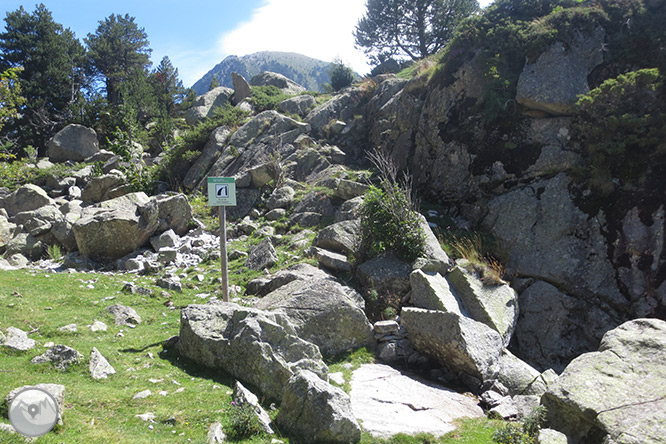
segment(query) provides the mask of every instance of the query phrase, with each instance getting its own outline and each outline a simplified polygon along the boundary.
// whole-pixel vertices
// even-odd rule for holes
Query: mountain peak
[[[330,83],[330,77],[328,71],[331,62],[326,62],[293,52],[264,51],[242,56],[230,55],[214,67],[191,87],[198,94],[202,94],[208,91],[211,82],[215,77],[221,86],[232,87],[231,73],[235,72],[245,77],[248,81],[253,77],[261,72],[268,71],[279,73],[310,90],[322,92],[324,83]]]

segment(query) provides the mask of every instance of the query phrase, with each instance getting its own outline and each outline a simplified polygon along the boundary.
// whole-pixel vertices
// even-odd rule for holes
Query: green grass
[[[399,434],[387,439],[374,438],[368,434],[364,433],[360,444],[489,444],[493,443],[492,438],[492,433],[504,423],[501,421],[484,418],[476,418],[474,419],[464,419],[457,421],[458,429],[443,436],[438,438],[428,434],[420,434],[413,436]]]

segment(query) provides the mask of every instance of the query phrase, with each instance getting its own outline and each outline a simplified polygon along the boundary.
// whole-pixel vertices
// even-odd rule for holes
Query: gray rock
[[[253,248],[251,249],[248,257],[245,263],[245,266],[250,269],[259,271],[266,268],[270,268],[277,263],[278,257],[270,239],[271,238],[266,238]]]
[[[447,279],[438,273],[425,272],[419,269],[417,269],[410,274],[411,295],[411,303],[416,307],[431,310],[436,310],[455,313],[462,316],[460,304],[457,298],[452,292]]]
[[[317,345],[324,356],[333,356],[354,349],[366,346],[372,348],[374,344],[372,328],[365,315],[363,299],[355,290],[344,286],[331,279],[295,280],[280,287],[257,302],[255,306],[260,309],[279,312],[292,323],[298,336]]]
[[[118,188],[124,187],[128,180],[121,174],[113,172],[115,173],[107,174],[97,177],[93,177],[84,187],[81,192],[81,200],[88,204],[101,202],[117,196]]]
[[[55,205],[47,205],[35,210],[23,212],[16,214],[11,220],[12,223],[23,226],[22,230],[35,237],[41,236],[51,231],[55,224],[63,220],[63,215]]]
[[[342,204],[335,214],[334,222],[340,222],[346,220],[353,220],[358,218],[358,210],[363,201],[363,197],[360,196],[355,198],[347,200]]]
[[[99,145],[96,132],[92,129],[76,124],[70,124],[61,130],[46,143],[49,159],[53,162],[59,162],[72,161],[77,162],[82,161],[92,156],[99,151]]]
[[[323,378],[327,377],[328,369],[322,360],[318,346],[297,337],[292,326],[286,322],[278,323],[278,315],[229,303],[206,305],[191,305],[182,310],[178,349],[182,355],[206,367],[221,369],[246,384],[256,387],[264,395],[273,399],[281,399],[285,387],[290,377],[299,370],[311,370]]]
[[[294,212],[289,220],[292,225],[298,225],[305,228],[314,227],[318,226],[321,222],[322,216],[320,213],[312,212]]]
[[[244,77],[236,72],[232,72],[231,75],[234,92],[230,99],[233,106],[237,105],[246,99],[252,96],[252,92],[250,86]]]
[[[481,381],[495,378],[498,370],[498,363],[502,350],[502,340],[498,333],[481,323],[454,313],[427,310],[416,308],[404,307],[401,314],[401,324],[408,332],[409,339],[418,351],[433,358],[451,371],[464,378],[466,374]],[[478,387],[469,387],[474,390]]]
[[[619,310],[628,305],[626,298],[619,292],[615,270],[608,258],[608,249],[604,235],[604,217],[601,213],[592,218],[575,205],[569,191],[571,180],[564,174],[559,174],[549,179],[539,180],[525,187],[521,187],[495,198],[488,203],[489,212],[483,222],[483,227],[490,230],[501,243],[511,246],[506,266],[519,274],[552,283],[565,292],[583,300],[589,299],[597,306],[609,306]],[[605,331],[618,326],[609,324]]]
[[[497,405],[490,409],[490,413],[505,420],[515,419],[519,416],[519,412],[515,404],[510,396],[506,396],[501,399]]]
[[[289,79],[284,75],[272,72],[263,72],[253,77],[250,81],[250,85],[255,86],[274,86],[281,90],[285,94],[297,94],[307,91],[304,87]]]
[[[272,221],[276,221],[286,216],[287,212],[288,211],[282,208],[277,208],[268,212],[265,216],[267,220]]]
[[[518,358],[507,350],[503,350],[499,360],[498,378],[499,382],[508,389],[511,396],[520,395],[542,395],[547,390],[548,386],[541,376],[540,372]]]
[[[22,351],[26,351],[31,349],[35,347],[36,343],[33,339],[29,338],[26,332],[17,328],[13,327],[9,327],[4,341],[1,345],[15,350]]]
[[[271,420],[266,411],[262,408],[256,395],[243,386],[240,382],[236,381],[232,395],[234,402],[238,405],[242,405],[246,404],[252,407],[265,433],[270,434],[275,434],[271,427]]]
[[[300,263],[292,266],[284,270],[280,270],[274,275],[269,278],[261,278],[255,279],[249,282],[247,288],[247,293],[251,295],[262,297],[293,281],[298,280],[309,281],[327,279],[334,279],[329,274],[318,268],[306,263]]]
[[[92,325],[89,327],[92,332],[98,332],[102,331],[103,332],[107,331],[108,327],[107,326],[104,322],[98,321],[94,321]]]
[[[398,322],[394,320],[387,320],[383,321],[379,321],[373,325],[373,330],[375,334],[384,335],[396,335],[400,329],[400,326]]]
[[[293,213],[318,213],[321,217],[328,218],[334,216],[335,212],[331,199],[324,194],[313,191],[305,195],[301,201],[294,206]]]
[[[483,411],[475,400],[438,385],[408,376],[386,365],[364,364],[353,372],[351,383],[351,400],[355,416],[362,424],[365,431],[378,438],[388,438],[399,433],[410,435],[426,433],[439,437],[456,429],[455,420],[459,418],[475,418],[483,416]]]
[[[18,188],[17,190],[1,199],[0,200],[0,206],[5,209],[10,218],[22,212],[33,211],[45,206],[55,206],[56,204],[43,189],[33,184],[27,184]]]
[[[295,192],[293,188],[289,186],[284,186],[274,191],[270,196],[266,202],[266,207],[270,210],[281,208],[289,208],[294,200]]]
[[[315,373],[305,370],[297,373],[289,380],[284,392],[280,409],[276,418],[276,423],[289,434],[291,443],[331,444],[335,443],[346,444],[359,442],[361,438],[361,430],[354,416],[350,398],[344,391],[319,378]]]
[[[69,324],[58,328],[58,331],[64,333],[76,333],[78,330],[77,324],[73,323],[74,324]]]
[[[330,225],[318,232],[313,241],[313,245],[329,250],[346,254],[358,254],[359,252],[361,234],[360,233],[360,223],[356,220],[348,220]]]
[[[64,345],[55,345],[47,350],[46,352],[41,355],[34,357],[30,363],[37,364],[52,363],[56,369],[63,371],[67,370],[71,366],[79,362],[83,357],[79,352],[72,348]]]
[[[94,260],[102,262],[109,262],[120,258],[134,251],[147,243],[158,227],[158,206],[143,193],[141,192],[106,201],[99,206],[87,207],[83,210],[82,217],[73,224],[73,230],[80,253]]]
[[[6,255],[10,257],[10,263],[12,262],[11,257],[15,255],[21,255],[33,261],[36,261],[42,258],[46,252],[46,248],[45,244],[35,237],[27,233],[21,232],[14,236],[6,246]]]
[[[214,444],[223,443],[227,442],[227,439],[220,422],[215,422],[209,427],[207,435],[207,444]]]
[[[569,436],[574,443],[609,442],[620,444],[640,443],[649,444],[662,443],[666,432],[666,346],[666,321],[654,319],[638,319],[625,323],[604,335],[598,351],[584,354],[573,360],[554,384],[542,398],[542,404],[546,407],[549,426]]]
[[[150,199],[156,202],[158,209],[159,226],[157,230],[161,232],[165,231],[172,230],[179,236],[185,235],[189,230],[189,226],[193,217],[193,211],[187,197],[183,193],[172,195],[159,195]]]
[[[362,99],[365,93],[359,88],[352,87],[341,94],[337,95],[330,100],[310,111],[306,117],[306,122],[312,126],[313,137],[315,136],[321,138],[326,137],[329,123],[335,120],[352,121],[354,116],[355,107]]]
[[[541,281],[538,281],[521,293],[519,301],[520,313],[513,341],[520,355],[533,366],[541,370],[551,368],[560,373],[574,357],[597,348],[599,339],[615,322],[609,315],[597,306],[563,293],[552,285]]]
[[[540,429],[538,436],[538,444],[572,444],[566,435],[556,430],[550,429]]]
[[[420,222],[420,226],[425,236],[425,243],[424,247],[425,253],[425,257],[430,260],[439,263],[441,273],[445,273],[449,268],[452,262],[448,256],[443,250],[439,241],[433,232],[425,217],[419,213],[418,215]]]
[[[141,323],[142,319],[134,309],[130,307],[118,304],[117,304],[107,307],[107,311],[114,316],[115,321],[117,325],[137,325]]]
[[[587,78],[594,68],[603,62],[603,54],[599,49],[604,41],[605,33],[604,28],[598,27],[591,32],[584,36],[579,30],[574,35],[573,41],[565,43],[561,41],[557,41],[537,59],[535,63],[526,65],[518,80],[516,101],[530,109],[541,110],[553,115],[572,115],[575,111],[575,104],[579,95],[589,93],[589,86]]]
[[[351,272],[353,268],[347,257],[347,256],[323,249],[314,247],[311,249],[315,258],[319,264],[326,268],[336,272]]]
[[[40,389],[46,391],[53,397],[56,402],[58,410],[58,415],[57,425],[63,425],[63,420],[65,393],[66,390],[64,385],[40,383],[35,385],[29,385],[17,388],[11,391],[5,398],[6,405],[9,406],[14,399],[21,391],[34,388]]]
[[[8,221],[8,219],[4,216],[0,216],[0,251],[4,251],[4,250],[11,239],[12,238],[17,227],[17,225]]]
[[[296,97],[291,98],[279,103],[276,108],[278,112],[282,113],[293,114],[298,115],[302,117],[306,115],[308,111],[316,105],[316,101],[314,97],[310,95],[301,95]]]
[[[508,285],[486,285],[473,273],[468,271],[469,263],[462,261],[447,274],[446,278],[454,288],[466,313],[473,319],[487,325],[496,331],[502,336],[505,346],[507,346],[512,337],[518,317],[518,294]]]
[[[178,246],[178,237],[172,229],[166,231],[161,234],[150,239],[150,242],[153,248],[156,252],[161,250],[163,248],[173,248]]]
[[[193,190],[205,175],[207,171],[211,168],[219,154],[224,150],[227,141],[232,132],[230,128],[226,126],[222,126],[215,129],[198,157],[188,171],[183,181],[183,186],[189,190]]]
[[[355,274],[364,290],[374,289],[379,293],[389,292],[403,296],[410,290],[410,276],[412,269],[410,265],[401,261],[394,256],[389,254],[385,254],[374,258],[358,266]]]
[[[188,109],[185,114],[185,117],[188,124],[193,125],[206,118],[212,116],[215,109],[229,102],[229,98],[234,94],[232,88],[218,87],[196,98],[192,108]]]

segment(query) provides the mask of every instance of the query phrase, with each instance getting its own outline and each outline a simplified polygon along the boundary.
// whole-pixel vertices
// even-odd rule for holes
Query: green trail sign
[[[235,179],[232,177],[207,177],[209,206],[236,206],[236,188]]]

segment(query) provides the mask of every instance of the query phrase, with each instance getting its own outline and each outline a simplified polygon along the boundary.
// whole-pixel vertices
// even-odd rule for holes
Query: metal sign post
[[[220,232],[220,248],[223,301],[229,302],[228,281],[228,269],[226,229],[226,206],[236,206],[236,187],[234,178],[220,177],[207,177],[209,206],[219,206]]]

